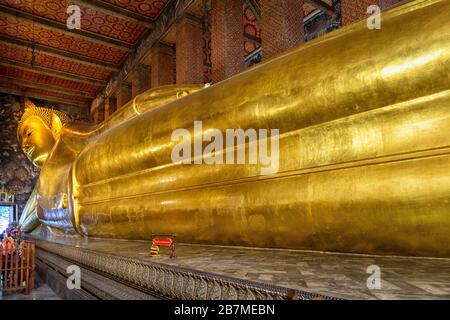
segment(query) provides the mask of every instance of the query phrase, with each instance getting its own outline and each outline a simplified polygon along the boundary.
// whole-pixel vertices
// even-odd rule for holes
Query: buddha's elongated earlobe
[[[57,114],[53,113],[52,116],[51,125],[51,129],[54,139],[57,140],[59,139],[63,125],[61,120],[59,116]]]

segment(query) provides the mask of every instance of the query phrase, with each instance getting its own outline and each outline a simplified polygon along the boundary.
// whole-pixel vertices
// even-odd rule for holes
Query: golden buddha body
[[[306,44],[209,88],[169,86],[151,90],[135,98],[99,127],[85,127],[67,122],[56,114],[44,121],[35,115],[25,115],[18,132],[20,142],[30,159],[42,167],[36,190],[36,216],[47,226],[92,237],[131,239],[150,239],[152,232],[161,234],[176,233],[180,242],[263,247],[305,249],[329,251],[450,257],[450,112],[450,1],[424,0],[410,3],[383,13],[381,30],[369,30],[363,21]],[[172,154],[179,141],[173,140],[173,131],[183,127],[195,138],[195,122],[201,121],[203,134],[214,129],[225,135],[227,129],[279,130],[279,159],[277,171],[266,175],[262,173],[262,163],[237,163],[173,162]],[[34,221],[31,208],[22,220]],[[249,149],[250,143],[246,141],[239,147]],[[208,143],[203,140],[200,147],[204,150]]]

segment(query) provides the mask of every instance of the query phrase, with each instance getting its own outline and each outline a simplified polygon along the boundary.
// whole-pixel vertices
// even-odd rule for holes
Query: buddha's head
[[[69,121],[69,117],[65,113],[51,109],[36,107],[30,100],[26,99],[25,102],[25,111],[19,123],[17,132],[19,144],[29,160],[33,162],[36,166],[40,167],[44,164],[55,144],[58,138],[63,125]]]

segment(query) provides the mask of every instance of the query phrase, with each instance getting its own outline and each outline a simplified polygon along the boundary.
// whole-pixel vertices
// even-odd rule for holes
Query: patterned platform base
[[[158,257],[149,257],[150,243],[141,241],[126,241],[78,238],[43,238],[35,237],[39,270],[52,288],[65,298],[70,299],[240,299],[288,299],[294,292],[301,299],[450,299],[450,259],[438,259],[390,257],[334,254],[300,251],[252,249],[178,244],[177,259],[170,259],[168,250]],[[66,280],[64,276],[66,268],[70,265],[76,265],[81,268],[82,290],[55,290],[55,287],[64,288]],[[368,290],[367,279],[371,276],[367,272],[367,268],[373,265],[379,266],[381,271],[381,288]]]
[[[288,295],[288,288],[234,278],[216,274],[172,266],[166,264],[146,261],[129,257],[95,251],[80,247],[49,242],[42,240],[36,240],[38,268],[42,277],[49,283],[60,282],[50,286],[66,299],[153,299],[157,297],[163,299],[240,300],[252,300],[287,299]],[[62,276],[69,265],[76,265],[81,268],[82,290],[64,290],[66,279]],[[299,299],[336,299],[333,297],[296,290]]]
[[[105,300],[152,300],[157,299],[153,296],[141,291],[137,290],[130,286],[126,285],[83,267],[80,267],[82,278],[82,288],[69,290],[67,284],[67,277],[65,275],[69,266],[74,265],[74,262],[65,259],[59,256],[43,250],[37,253],[38,260],[37,265],[37,272],[51,288],[62,298],[66,300],[96,300],[100,299]]]

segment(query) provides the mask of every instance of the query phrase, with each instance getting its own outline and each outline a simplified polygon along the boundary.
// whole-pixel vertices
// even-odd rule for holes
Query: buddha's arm
[[[22,212],[22,214],[19,221],[21,228],[24,232],[30,232],[34,230],[40,223],[39,219],[37,215],[37,205],[36,192],[36,188],[34,188]]]

